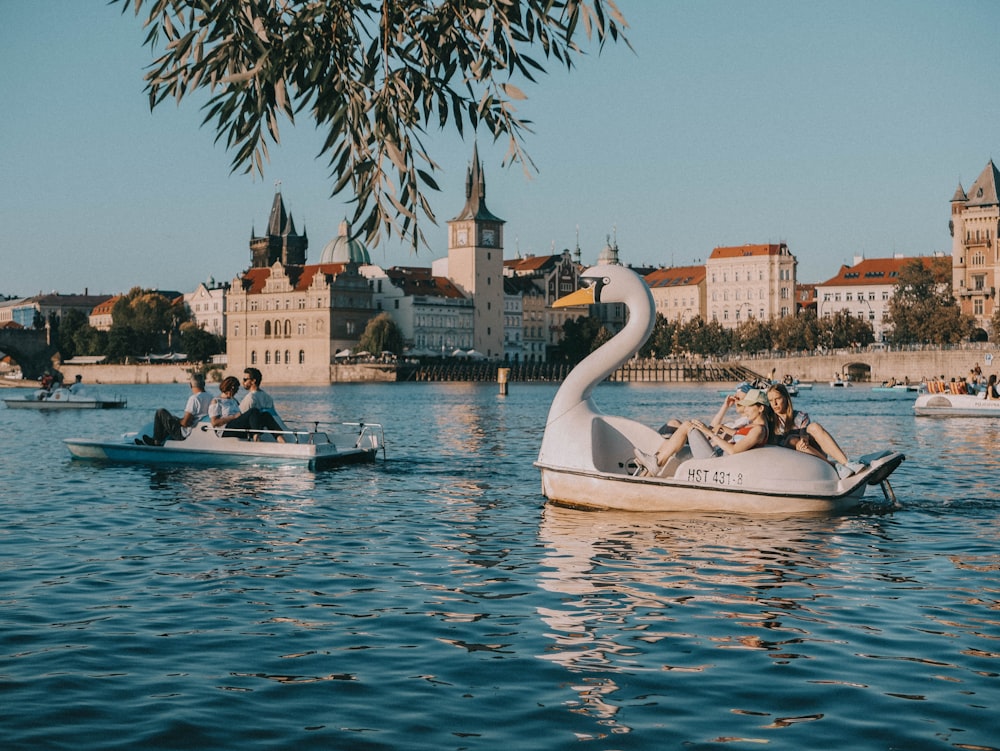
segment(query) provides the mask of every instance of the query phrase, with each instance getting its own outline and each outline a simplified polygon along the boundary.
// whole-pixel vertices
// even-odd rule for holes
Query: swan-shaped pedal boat
[[[644,279],[623,266],[592,266],[580,276],[587,286],[556,301],[554,307],[620,302],[628,306],[628,322],[620,332],[578,364],[565,379],[551,404],[536,466],[540,469],[543,495],[552,503],[576,508],[639,511],[714,511],[779,514],[846,511],[859,505],[869,485],[881,484],[886,502],[896,502],[887,478],[905,458],[900,452],[883,451],[859,457],[865,469],[842,479],[830,463],[805,453],[773,445],[736,454],[695,458],[688,446],[671,459],[658,477],[635,475],[634,448],[653,453],[664,439],[655,429],[631,419],[600,413],[592,398],[593,389],[632,357],[649,337],[654,324],[654,302]]]

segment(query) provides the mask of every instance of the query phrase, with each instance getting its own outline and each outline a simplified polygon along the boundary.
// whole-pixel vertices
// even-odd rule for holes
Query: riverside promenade
[[[978,365],[985,376],[1000,371],[1000,348],[990,343],[977,343],[951,349],[892,350],[875,348],[844,349],[822,354],[764,354],[716,358],[632,359],[608,379],[615,382],[648,382],[677,383],[738,381],[757,377],[781,379],[788,375],[803,381],[829,382],[838,374],[848,376],[852,381],[878,383],[889,380],[917,382],[929,378],[963,378]],[[521,363],[517,364],[432,359],[421,362],[408,361],[398,364],[364,363],[331,366],[329,383],[417,381],[497,381],[499,368],[508,368],[508,382],[536,382],[561,381],[571,368],[564,364]],[[96,365],[63,364],[60,369],[69,382],[79,373],[87,384],[165,384],[186,382],[191,365],[184,363],[164,364]],[[265,383],[272,385],[290,385],[301,382],[284,381],[276,374],[265,373]],[[215,367],[208,381],[217,381],[214,375],[243,369]],[[0,386],[26,386],[29,382],[4,380]]]

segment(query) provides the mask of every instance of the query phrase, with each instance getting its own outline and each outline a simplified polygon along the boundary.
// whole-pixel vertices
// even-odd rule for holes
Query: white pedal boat
[[[124,408],[128,402],[122,397],[105,398],[98,394],[87,389],[75,393],[68,388],[58,388],[51,391],[44,389],[39,389],[25,396],[8,398],[3,400],[7,407],[11,409],[57,410],[72,409],[107,409]]]
[[[656,430],[632,419],[602,414],[592,400],[593,389],[636,353],[653,329],[654,301],[644,280],[628,268],[608,265],[589,268],[580,277],[589,285],[555,302],[557,307],[616,302],[625,303],[630,314],[625,328],[570,371],[552,402],[536,466],[540,469],[543,495],[552,503],[582,509],[640,511],[717,511],[758,514],[785,514],[846,511],[860,505],[868,486],[881,484],[886,502],[896,501],[887,478],[905,458],[900,452],[879,451],[860,458],[865,469],[842,480],[833,466],[819,458],[785,448],[769,446],[720,457],[695,458],[687,447],[669,462],[660,477],[635,476],[634,447],[653,453],[664,439]]]
[[[981,395],[941,393],[924,393],[917,397],[913,405],[914,413],[919,416],[993,417],[1000,417],[1000,400],[987,400]]]
[[[336,431],[304,430],[290,430],[279,432],[285,442],[280,442],[271,434],[261,430],[258,440],[231,436],[223,437],[221,429],[214,429],[206,422],[198,424],[184,440],[168,440],[161,446],[144,445],[140,436],[152,434],[152,423],[139,431],[127,433],[117,440],[96,440],[81,438],[64,439],[72,458],[120,463],[133,463],[159,465],[214,466],[267,465],[301,465],[310,470],[322,470],[341,465],[374,461],[379,449],[385,450],[382,425],[363,423],[342,423]]]

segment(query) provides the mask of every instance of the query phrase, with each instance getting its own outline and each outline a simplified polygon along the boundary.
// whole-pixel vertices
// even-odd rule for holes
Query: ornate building
[[[272,206],[267,237],[252,237],[250,244],[253,267],[232,282],[227,299],[227,343],[228,363],[235,372],[251,365],[261,370],[265,383],[330,383],[332,358],[338,350],[354,348],[368,321],[375,313],[370,285],[354,261],[308,265],[304,263],[308,242],[304,234],[299,236],[278,192]],[[271,261],[269,265],[260,265],[266,259]]]
[[[448,277],[464,295],[473,301],[474,315],[474,349],[489,359],[501,359],[504,354],[503,220],[492,214],[487,208],[485,198],[485,182],[477,148],[474,147],[472,163],[467,173],[466,188],[466,203],[461,213],[448,222]]]
[[[951,200],[951,219],[949,223],[952,239],[953,294],[959,302],[962,312],[975,317],[977,326],[994,337],[997,332],[992,332],[990,322],[997,304],[997,289],[1000,278],[1000,249],[996,243],[1000,234],[1000,200],[998,196],[1000,173],[991,159],[966,194],[960,183]]]

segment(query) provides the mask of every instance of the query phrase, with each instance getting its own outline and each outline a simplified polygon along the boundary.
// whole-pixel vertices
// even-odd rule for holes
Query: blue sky
[[[959,181],[967,188],[991,159],[1000,157],[1000,56],[995,52],[1000,3],[984,0],[956,3],[915,0],[789,2],[619,0],[635,52],[616,44],[598,54],[595,44],[571,74],[555,67],[527,91],[518,112],[536,124],[526,146],[539,170],[528,179],[519,167],[502,168],[506,144],[479,137],[490,211],[505,219],[505,256],[548,253],[581,244],[584,262],[592,262],[614,232],[623,262],[639,265],[683,265],[703,262],[715,246],[784,241],[798,259],[799,282],[825,281],[856,254],[874,257],[950,252],[949,201]],[[228,281],[248,266],[250,229],[263,230],[278,180],[287,207],[310,238],[309,261],[315,262],[350,210],[345,200],[331,198],[325,160],[315,158],[322,139],[306,122],[284,127],[282,146],[273,147],[264,179],[230,173],[230,154],[216,144],[195,100],[149,110],[141,76],[151,60],[139,19],[99,0],[6,1],[0,31],[0,176],[0,294],[31,295],[41,291],[118,293],[137,285],[186,291],[209,277]],[[472,141],[449,131],[430,137],[443,190],[430,196],[440,224],[426,229],[431,245],[414,256],[408,247],[386,242],[369,249],[375,263],[425,265],[446,253],[444,222],[461,211]]]

